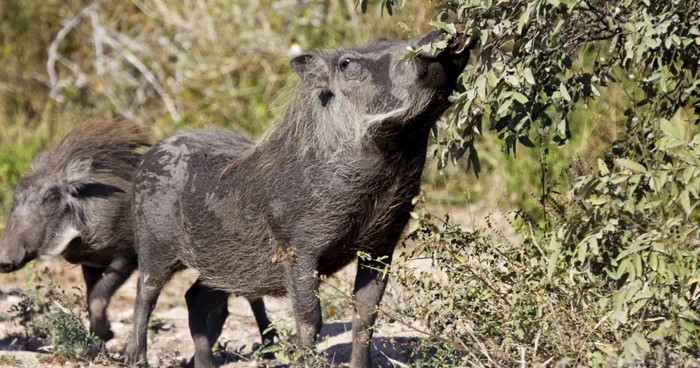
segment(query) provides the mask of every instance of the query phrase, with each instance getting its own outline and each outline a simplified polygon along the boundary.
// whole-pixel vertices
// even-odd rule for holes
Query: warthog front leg
[[[377,315],[377,308],[383,295],[387,282],[387,275],[382,273],[383,264],[374,260],[368,260],[358,259],[358,266],[354,289],[355,302],[352,329],[353,340],[352,353],[350,365],[353,368],[367,368],[371,367],[370,353],[370,345],[374,330],[373,328]],[[382,262],[391,263],[391,252],[387,258],[383,259]]]
[[[110,323],[107,316],[107,310],[111,297],[116,291],[128,278],[136,267],[136,260],[131,261],[124,259],[115,259],[107,268],[97,268],[83,265],[82,269],[87,289],[88,310],[90,322],[90,331],[98,338],[81,352],[81,356],[90,359],[95,358],[104,347],[106,342],[113,338],[114,335],[110,328]]]
[[[317,267],[316,262],[307,261],[300,257],[299,259],[291,262],[286,266],[290,275],[290,288],[289,293],[292,301],[296,322],[299,341],[301,345],[313,348],[320,332],[322,324],[322,320],[320,300],[317,295],[319,284],[317,276]]]

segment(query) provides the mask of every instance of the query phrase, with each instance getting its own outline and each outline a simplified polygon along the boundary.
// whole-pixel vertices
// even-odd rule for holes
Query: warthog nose
[[[460,58],[464,55],[468,55],[468,51],[466,54],[465,49],[469,48],[472,38],[468,36],[464,33],[464,28],[461,24],[456,26],[457,32],[448,39],[448,44],[446,48],[438,51],[435,55],[429,53],[423,52],[419,54],[419,57],[426,60],[433,60],[444,59],[444,57]],[[419,47],[437,40],[440,37],[446,33],[443,31],[433,31],[422,37],[418,43]]]
[[[464,32],[464,26],[458,24],[457,28],[457,32],[451,39],[448,44],[448,48],[453,55],[458,55],[463,53],[465,49],[467,49],[471,47],[474,41],[473,37],[471,37]]]
[[[15,268],[14,264],[10,263],[0,263],[0,272],[4,273],[8,273],[13,271]]]

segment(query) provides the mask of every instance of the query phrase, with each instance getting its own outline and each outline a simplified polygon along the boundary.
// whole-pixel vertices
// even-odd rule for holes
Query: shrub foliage
[[[588,1],[584,0],[488,1],[461,0],[439,3],[434,25],[451,33],[463,24],[470,36],[478,38],[480,51],[462,76],[464,91],[454,96],[455,107],[442,128],[434,130],[437,139],[434,151],[441,167],[464,156],[477,175],[480,168],[476,140],[486,126],[504,142],[505,153],[515,155],[519,146],[540,148],[542,192],[539,198],[541,218],[532,219],[517,209],[511,213],[511,226],[519,232],[517,238],[503,236],[500,226],[487,218],[488,228],[468,230],[448,220],[416,212],[420,227],[410,235],[417,245],[401,257],[394,268],[396,279],[410,291],[404,316],[422,320],[433,338],[424,341],[425,365],[489,365],[564,362],[589,365],[672,364],[693,362],[700,354],[700,272],[698,265],[700,246],[700,136],[697,126],[700,110],[700,85],[697,56],[700,51],[700,1]],[[628,107],[619,126],[618,138],[602,158],[587,158],[571,163],[571,186],[566,187],[546,176],[548,151],[566,143],[571,136],[571,112],[589,107],[591,100],[611,97],[605,88],[614,85],[622,91]],[[407,264],[415,258],[428,258],[434,268],[417,276]]]

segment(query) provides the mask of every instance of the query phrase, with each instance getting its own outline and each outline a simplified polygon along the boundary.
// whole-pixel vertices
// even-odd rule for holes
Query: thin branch
[[[74,28],[78,26],[83,19],[89,14],[101,6],[104,0],[94,0],[90,5],[84,8],[59,31],[54,39],[51,43],[48,51],[47,70],[49,75],[51,88],[49,96],[54,100],[59,101],[58,91],[60,87],[55,65],[59,57],[58,47],[65,38]]]
[[[435,339],[452,346],[456,349],[462,351],[469,352],[475,349],[470,349],[464,342],[458,339],[457,342],[445,337],[437,335],[428,331],[416,327],[393,314],[378,306],[376,306],[376,311],[388,317],[407,328]],[[491,357],[484,343],[479,341],[468,327],[466,331],[479,347],[478,353],[483,354],[492,365],[499,366]],[[344,297],[350,299],[353,303],[357,303],[359,301],[352,295],[348,295],[337,287],[328,282],[323,278],[319,277],[314,273],[309,270],[308,271],[322,283],[333,289]],[[517,364],[518,361],[502,354],[499,352],[490,352],[498,360],[504,361],[513,364]],[[369,305],[362,303],[366,306],[370,306]]]
[[[182,119],[173,101],[164,88],[156,76],[132,53],[121,45],[120,42],[110,36],[105,34],[103,40],[111,47],[117,51],[142,74],[151,85],[161,98],[172,119],[176,122]]]

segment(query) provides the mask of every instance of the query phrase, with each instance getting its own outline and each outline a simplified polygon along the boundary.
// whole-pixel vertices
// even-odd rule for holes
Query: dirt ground
[[[194,270],[186,270],[176,275],[164,289],[152,315],[160,322],[157,333],[149,333],[148,357],[150,365],[156,367],[183,367],[193,354],[193,346],[189,333],[184,294],[198,275]],[[118,361],[103,364],[83,362],[52,362],[48,358],[52,348],[35,341],[25,346],[11,337],[23,332],[23,328],[10,318],[7,312],[13,304],[17,304],[21,299],[15,294],[25,286],[30,270],[22,270],[16,273],[0,276],[0,367],[28,367],[89,366],[93,367],[120,366]],[[332,306],[335,317],[325,318],[317,351],[325,353],[333,366],[348,362],[351,350],[351,326],[352,314],[349,301],[340,293],[351,294],[356,266],[354,262],[328,281],[333,287],[322,289],[322,299],[327,317]],[[226,358],[220,354],[216,357],[221,367],[271,367],[280,366],[275,360],[251,360],[251,353],[260,341],[259,333],[249,305],[245,299],[231,297],[228,305],[230,313],[219,341],[227,350]],[[411,346],[425,336],[413,329],[400,323],[388,323],[386,318],[380,317],[371,347],[373,364],[378,367],[405,367],[411,356]],[[120,358],[127,339],[131,333],[137,274],[135,273],[119,290],[114,297],[109,308],[109,317],[116,337],[107,344],[108,353],[114,358]],[[49,268],[51,278],[64,290],[70,293],[85,292],[79,265],[71,265],[60,259],[35,261],[34,270]],[[284,299],[265,299],[267,311],[270,317],[279,327],[292,329],[294,325],[290,300]],[[382,303],[384,310],[391,310],[401,304],[405,294],[390,283]],[[466,225],[475,217],[480,223],[484,217],[478,209],[459,212],[452,208],[451,212],[454,219]],[[506,223],[502,215],[496,215],[496,222]],[[424,268],[428,265],[416,262],[415,267]],[[414,322],[413,327],[421,327]]]
[[[150,333],[148,356],[150,365],[156,367],[183,366],[193,354],[193,346],[189,333],[184,293],[196,278],[196,271],[186,270],[176,276],[166,287],[160,297],[152,317],[160,321],[158,333]],[[277,366],[275,360],[252,360],[250,354],[260,341],[258,329],[246,299],[232,297],[229,301],[230,314],[219,341],[229,353],[226,357],[217,355],[218,362],[223,367],[240,367]],[[77,362],[47,362],[46,356],[52,348],[35,341],[25,346],[7,337],[23,332],[23,328],[6,316],[0,324],[0,367],[4,367],[105,366],[119,366],[118,361],[108,364]],[[111,356],[119,357],[131,332],[133,319],[133,305],[136,292],[136,273],[116,294],[109,308],[109,317],[116,337],[106,345]],[[406,346],[419,337],[403,325],[384,325],[375,336],[372,352],[375,362],[384,367],[398,366],[390,361],[404,362],[409,359],[409,350]],[[325,320],[317,350],[326,353],[331,363],[349,362],[351,347],[351,314],[334,307],[334,311],[339,315],[341,311],[348,318],[333,318]],[[60,281],[61,288],[69,292],[79,292],[72,287],[79,286],[83,289],[80,268],[58,260],[40,261],[34,266],[38,271],[48,266],[52,278]],[[281,327],[292,328],[294,324],[289,299],[265,299],[267,311],[271,319]],[[21,300],[13,291],[19,291],[25,282],[19,275],[2,283],[3,292],[0,298],[0,311],[7,311]],[[354,278],[354,265],[350,265],[337,276],[334,284],[350,287]]]

